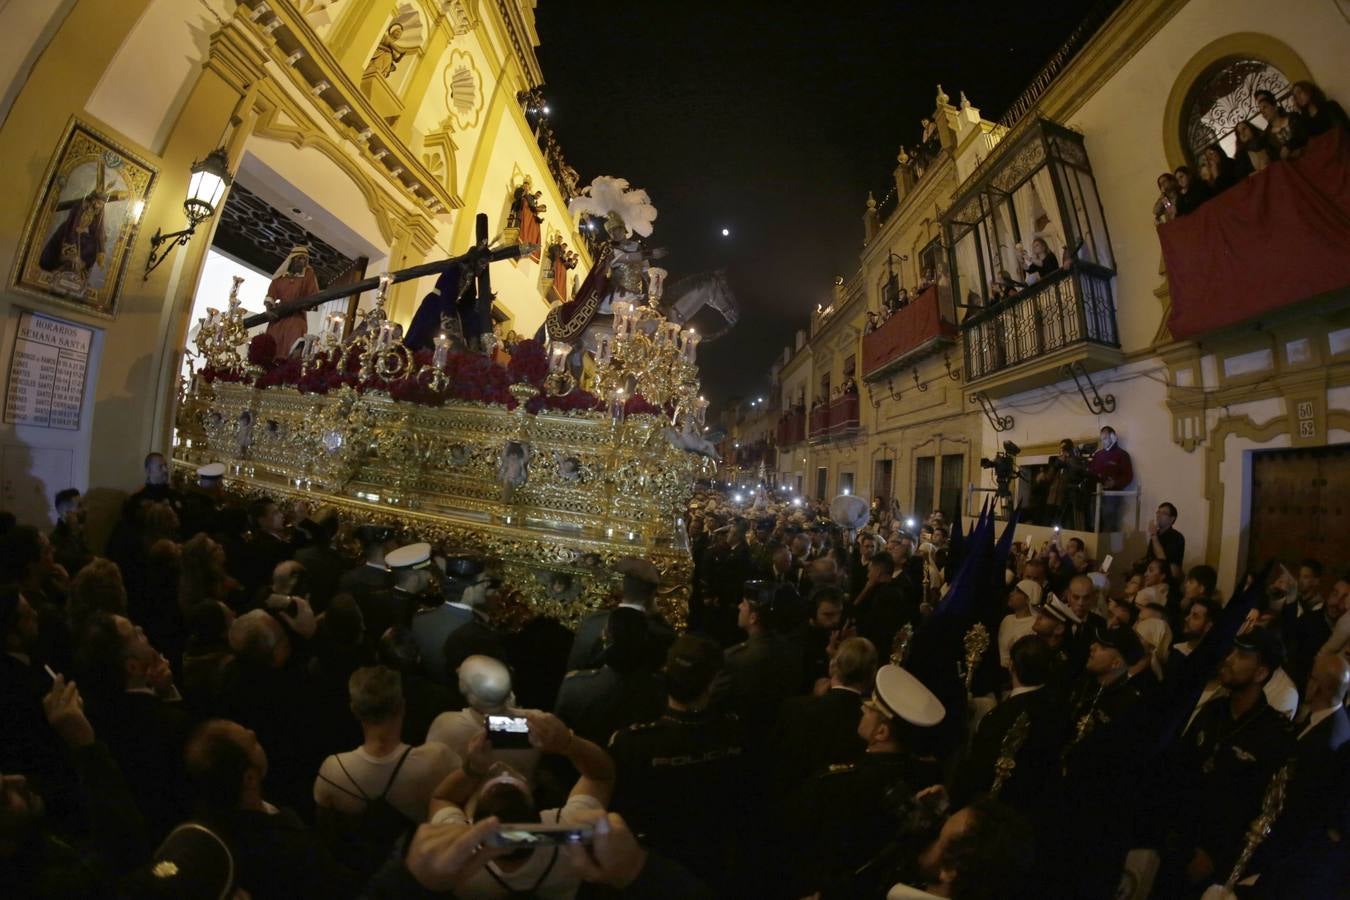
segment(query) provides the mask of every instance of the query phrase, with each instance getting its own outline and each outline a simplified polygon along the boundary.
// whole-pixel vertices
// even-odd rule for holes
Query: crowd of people
[[[222,491],[223,466],[204,466],[195,485],[172,487],[162,456],[150,455],[145,478],[99,556],[88,543],[80,493],[62,491],[51,533],[0,518],[0,774],[0,885],[13,897],[921,897],[1113,897],[1124,873],[1152,875],[1155,897],[1194,897],[1238,867],[1252,897],[1326,897],[1345,887],[1350,728],[1347,718],[1350,576],[1331,577],[1317,560],[1269,566],[1224,600],[1213,568],[1187,564],[1174,506],[1159,507],[1144,558],[1114,571],[1077,540],[1035,548],[935,513],[918,523],[879,503],[856,529],[841,527],[823,504],[768,499],[750,512],[709,489],[696,493],[687,517],[694,572],[686,607],[661,603],[662,573],[641,557],[617,561],[613,602],[569,627],[539,616],[502,623],[503,593],[488,561],[369,525],[352,528],[331,510],[236,499]],[[1268,837],[1249,853],[1245,838],[1278,778],[1285,800]]]
[[[1292,109],[1286,109],[1271,90],[1257,90],[1252,97],[1265,127],[1261,127],[1254,118],[1239,122],[1234,131],[1235,149],[1231,156],[1218,141],[1211,143],[1202,149],[1195,170],[1185,164],[1157,177],[1159,195],[1153,207],[1155,222],[1162,223],[1193,212],[1206,202],[1276,161],[1294,159],[1301,154],[1309,139],[1336,129],[1350,131],[1350,120],[1340,104],[1327,98],[1321,88],[1309,81],[1297,81],[1291,88]]]

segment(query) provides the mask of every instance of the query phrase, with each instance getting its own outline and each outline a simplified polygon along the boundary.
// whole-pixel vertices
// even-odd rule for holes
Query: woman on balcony
[[[1281,159],[1296,158],[1306,143],[1308,134],[1305,121],[1301,115],[1296,112],[1288,112],[1278,103],[1273,93],[1267,90],[1259,90],[1253,96],[1259,110],[1268,123],[1267,133],[1271,140],[1272,145],[1278,152]]]
[[[1210,198],[1210,192],[1204,182],[1196,178],[1189,167],[1184,165],[1177,168],[1174,172],[1178,186],[1177,209],[1177,216],[1190,214],[1200,207],[1204,202]]]
[[[1315,84],[1309,81],[1300,81],[1293,84],[1291,96],[1295,109],[1303,118],[1308,136],[1316,136],[1326,133],[1334,128],[1350,131],[1350,119],[1339,103],[1327,99],[1323,91]]]
[[[1177,208],[1178,194],[1179,190],[1175,176],[1170,172],[1165,172],[1157,177],[1157,184],[1159,191],[1159,196],[1155,201],[1153,208],[1155,223],[1160,224],[1170,221],[1175,218],[1178,213]]]
[[[1213,143],[1202,150],[1202,159],[1208,175],[1206,182],[1214,195],[1221,193],[1236,184],[1239,179],[1232,160],[1218,143]]]
[[[1037,237],[1032,242],[1032,248],[1029,254],[1018,243],[1017,248],[1022,257],[1027,285],[1034,284],[1039,280],[1043,280],[1060,268],[1060,264],[1056,254],[1052,253],[1044,239]]]
[[[1234,170],[1239,180],[1255,172],[1263,170],[1275,157],[1266,132],[1251,121],[1239,122],[1235,130],[1237,145],[1234,163]]]

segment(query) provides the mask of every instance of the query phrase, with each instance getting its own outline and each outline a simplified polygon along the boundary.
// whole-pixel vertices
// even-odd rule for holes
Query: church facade
[[[0,147],[10,163],[0,175],[8,202],[0,216],[0,266],[9,278],[0,294],[6,384],[1,505],[25,521],[46,522],[56,490],[93,485],[129,488],[139,483],[144,454],[168,449],[191,330],[210,308],[224,309],[236,274],[244,307],[259,312],[271,273],[297,243],[307,245],[322,288],[461,254],[475,242],[475,217],[486,214],[489,239],[540,244],[539,252],[491,267],[497,330],[529,336],[590,266],[590,250],[565,210],[578,181],[548,128],[532,2],[472,0],[217,0],[188,4],[172,0],[32,0],[0,9],[5,61],[0,68]],[[186,229],[202,162],[219,148],[228,172],[224,189],[182,242],[154,238]],[[385,303],[391,319],[406,326],[435,276],[393,285]],[[117,506],[90,497],[91,533],[106,532]],[[325,313],[356,311],[346,300],[311,314],[310,331],[320,331]],[[361,309],[373,304],[374,291],[358,298]]]

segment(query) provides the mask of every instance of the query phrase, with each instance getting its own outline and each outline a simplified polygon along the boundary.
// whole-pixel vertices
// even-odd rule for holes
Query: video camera
[[[1020,452],[1020,447],[1010,440],[1003,442],[1003,451],[996,454],[992,460],[988,458],[981,458],[980,465],[982,469],[992,469],[996,484],[996,496],[1003,498],[1012,498],[1010,484],[1020,476],[1020,470],[1015,461]]]

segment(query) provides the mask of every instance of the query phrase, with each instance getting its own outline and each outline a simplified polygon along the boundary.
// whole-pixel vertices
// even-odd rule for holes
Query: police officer
[[[432,562],[430,544],[420,542],[403,546],[389,553],[386,558],[395,583],[392,587],[374,591],[356,598],[362,612],[368,642],[373,646],[389,627],[397,625],[406,627],[410,625],[415,610],[426,600],[433,602],[439,582],[439,575]]]
[[[1287,719],[1267,703],[1263,688],[1284,658],[1278,635],[1260,626],[1238,635],[1219,669],[1219,683],[1226,693],[1203,704],[1181,739],[1175,770],[1180,808],[1164,871],[1175,893],[1198,892],[1213,881],[1224,881],[1242,850],[1246,830],[1261,808],[1264,796],[1274,774],[1290,757],[1296,744]]]
[[[226,469],[225,464],[216,462],[205,464],[197,469],[197,485],[183,496],[180,516],[183,536],[189,538],[198,533],[212,534],[217,530],[219,515],[224,505],[223,492],[223,479]]]
[[[946,715],[942,704],[916,677],[897,665],[885,665],[877,671],[873,696],[863,702],[857,732],[867,748],[855,763],[836,764],[809,780],[785,805],[784,820],[796,861],[796,878],[791,887],[793,897],[817,892],[837,893],[847,876],[878,853],[892,838],[906,810],[912,806],[915,792],[938,782],[940,773],[936,762],[918,760],[908,749],[915,728],[933,727]]]
[[[443,650],[447,638],[459,628],[474,620],[485,600],[489,581],[483,561],[474,556],[457,556],[446,559],[442,601],[433,605],[423,605],[413,613],[411,625],[412,636],[418,647],[423,668],[428,676],[443,684],[452,681],[446,668]]]
[[[741,721],[734,715],[709,709],[709,690],[723,663],[723,651],[711,638],[687,633],[674,641],[665,658],[666,710],[656,720],[617,729],[608,744],[617,769],[616,788],[612,804],[648,846],[683,863],[710,884],[724,888],[728,871],[735,871],[736,839],[745,810],[746,764]]]
[[[1046,595],[1045,600],[1033,608],[1036,615],[1033,625],[1033,632],[1042,638],[1051,651],[1051,667],[1047,685],[1062,695],[1069,694],[1078,681],[1090,652],[1080,660],[1075,657],[1071,637],[1073,628],[1083,625],[1082,621],[1067,604],[1052,593]],[[1093,635],[1101,634],[1105,630],[1100,628]]]
[[[625,557],[617,562],[616,569],[623,577],[621,607],[636,609],[646,615],[651,639],[651,661],[653,670],[660,667],[666,651],[675,637],[673,627],[653,608],[656,592],[660,584],[660,572],[650,561],[635,557]],[[606,609],[593,612],[584,617],[578,627],[567,662],[568,671],[598,668],[602,664],[603,638],[610,610]]]

